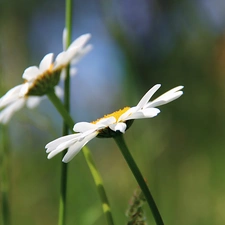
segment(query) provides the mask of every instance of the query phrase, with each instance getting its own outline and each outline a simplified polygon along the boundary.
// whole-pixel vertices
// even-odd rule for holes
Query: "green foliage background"
[[[224,160],[225,154],[225,116],[224,98],[225,76],[225,56],[224,15],[217,10],[225,11],[225,4],[218,5],[211,3],[208,7],[217,13],[218,24],[202,2],[185,0],[177,1],[139,1],[146,7],[144,20],[141,16],[144,12],[135,6],[135,1],[83,1],[75,0],[74,5],[74,30],[76,30],[76,24],[88,17],[87,11],[97,13],[99,21],[103,24],[105,33],[111,37],[114,48],[119,49],[120,63],[123,75],[120,81],[120,89],[114,98],[108,100],[110,109],[101,105],[96,98],[91,100],[93,104],[87,103],[88,115],[92,118],[91,112],[98,107],[99,117],[107,113],[112,109],[116,110],[126,105],[134,106],[147,90],[157,83],[163,85],[156,96],[178,85],[184,85],[184,95],[174,102],[162,107],[160,115],[153,119],[136,121],[125,135],[126,141],[150,188],[166,225],[220,225],[225,223],[225,178],[224,174],[225,168]],[[47,161],[44,146],[50,141],[60,136],[62,121],[50,103],[46,101],[36,110],[22,110],[14,116],[7,129],[5,137],[1,132],[0,149],[7,148],[10,152],[9,170],[10,186],[10,201],[12,224],[39,224],[57,224],[60,171],[60,156]],[[29,33],[32,28],[30,22],[35,12],[40,11],[44,17],[49,11],[59,13],[58,20],[59,26],[63,27],[64,2],[56,1],[40,1],[13,0],[0,2],[0,94],[3,95],[7,90],[20,83],[23,70],[30,65],[38,64],[40,58],[47,52],[39,50],[40,57],[33,61]],[[116,224],[126,224],[125,212],[133,192],[137,185],[114,141],[110,139],[96,139],[88,144],[92,151],[97,165],[103,177]],[[78,154],[69,165],[68,190],[68,207],[67,224],[92,225],[107,224],[102,213],[99,198],[89,171],[82,154]],[[146,206],[146,215],[148,224],[154,224],[150,211]],[[55,30],[51,27],[47,27],[48,32],[36,36],[47,36]],[[137,30],[147,23],[143,33]],[[93,62],[84,58],[87,67]],[[76,111],[82,112],[82,108],[75,107]],[[107,94],[113,93],[113,89],[109,89]],[[88,76],[92,74],[81,74],[78,76]],[[74,99],[84,97],[73,95]],[[83,82],[81,89],[87,88]],[[149,16],[152,21],[145,21]],[[97,38],[102,38],[101,32]],[[104,88],[102,96],[106,94]],[[98,52],[97,48],[93,51]]]

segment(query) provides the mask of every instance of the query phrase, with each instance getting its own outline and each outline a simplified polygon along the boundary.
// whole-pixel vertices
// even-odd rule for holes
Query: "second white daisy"
[[[125,108],[110,114],[104,116],[104,117],[90,123],[86,122],[80,122],[75,124],[73,130],[78,133],[65,136],[57,139],[51,142],[46,145],[46,152],[49,153],[48,158],[49,159],[53,157],[60,152],[68,148],[68,150],[62,161],[66,163],[70,161],[82,148],[89,141],[96,137],[106,137],[106,138],[115,136],[125,132],[132,124],[133,120],[137,119],[150,118],[157,116],[160,111],[159,109],[155,107],[168,103],[180,97],[184,93],[180,90],[184,87],[180,86],[174,88],[152,101],[149,101],[155,92],[159,89],[161,85],[157,84],[148,91],[142,98],[136,106],[132,107],[125,107]]]

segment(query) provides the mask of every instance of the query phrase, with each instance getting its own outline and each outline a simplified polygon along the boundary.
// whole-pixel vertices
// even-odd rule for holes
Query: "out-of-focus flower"
[[[161,85],[157,84],[148,91],[142,98],[137,105],[133,107],[125,107],[125,108],[110,114],[104,116],[104,117],[90,123],[86,122],[80,122],[75,124],[73,130],[78,133],[73,134],[61,137],[51,142],[46,145],[46,152],[49,153],[48,158],[51,158],[60,152],[68,148],[67,152],[63,159],[63,162],[67,163],[79,152],[84,145],[95,137],[101,137],[106,138],[115,136],[125,132],[131,125],[135,119],[150,118],[157,116],[160,111],[159,109],[155,107],[168,103],[180,97],[184,93],[180,90],[184,87],[180,86],[174,88],[152,101],[149,101],[155,92],[159,89]]]
[[[71,43],[71,45],[65,50],[57,55],[54,60],[54,54],[52,53],[47,54],[41,61],[39,67],[35,66],[28,67],[23,73],[22,78],[25,80],[23,84],[16,86],[7,92],[4,96],[0,98],[0,123],[7,123],[15,112],[22,108],[25,104],[26,106],[31,107],[37,106],[41,99],[40,97],[46,95],[50,91],[54,90],[55,86],[59,83],[61,73],[70,63],[72,64],[78,62],[79,59],[91,49],[91,45],[85,45],[90,38],[90,34],[84,34]],[[65,43],[65,34],[63,37]]]

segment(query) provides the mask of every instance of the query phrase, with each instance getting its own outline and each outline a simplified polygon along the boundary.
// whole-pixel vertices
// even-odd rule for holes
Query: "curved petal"
[[[23,99],[19,99],[11,104],[1,111],[0,112],[0,123],[5,124],[9,121],[15,112],[19,110],[25,105],[26,99],[22,98]]]
[[[127,120],[136,119],[151,118],[157,116],[160,112],[160,110],[156,108],[147,108],[142,110],[141,110],[131,115],[127,118]]]
[[[122,121],[126,121],[129,116],[138,111],[138,109],[135,105],[135,107],[132,107],[129,109],[119,117],[118,122]]]
[[[96,124],[94,124],[86,122],[79,122],[75,124],[73,128],[74,131],[76,132],[80,132],[82,133],[88,131],[88,130],[97,129],[97,128]]]
[[[103,125],[105,127],[110,125],[111,124],[115,123],[116,122],[116,118],[112,116],[111,117],[105,118],[100,119],[96,124],[99,125]]]
[[[19,94],[21,90],[22,87],[23,89],[24,84],[20,84],[22,85],[18,85],[11,89],[3,96],[2,97],[1,99],[0,97],[0,108],[2,108],[11,103],[19,99]]]
[[[32,67],[28,67],[24,72],[22,76],[22,78],[28,81],[32,81],[36,79],[38,75],[40,75],[41,72],[40,72],[39,68],[35,66],[30,66]]]
[[[23,97],[28,93],[30,85],[33,85],[29,82],[25,82],[21,88],[19,95],[19,97]]]
[[[50,142],[45,146],[46,150],[47,153],[51,152],[57,149],[61,144],[70,142],[71,140],[75,141],[78,140],[78,139],[80,135],[81,134],[70,134],[72,135],[67,135],[54,140]]]
[[[114,117],[110,117],[108,118],[103,118],[96,123],[83,122],[79,122],[75,124],[73,129],[75,132],[79,132],[83,133],[88,132],[92,132],[96,130],[96,131],[110,125],[111,124],[116,122],[116,119]]]
[[[32,109],[38,106],[43,99],[47,97],[45,96],[40,97],[38,96],[30,96],[29,98],[28,96],[27,103],[27,107],[31,109]]]
[[[90,44],[84,47],[84,48],[76,52],[76,54],[75,58],[71,60],[71,64],[76,64],[79,60],[80,62],[81,58],[93,49],[93,46]]]
[[[55,55],[52,53],[50,53],[45,56],[44,57],[40,63],[39,68],[40,72],[42,73],[50,68],[50,64],[51,65],[53,61],[53,56]]]
[[[183,88],[183,86],[179,86],[177,87],[176,87],[170,90],[157,98],[151,102],[149,102],[146,106],[147,108],[152,107],[154,107],[166,104],[180,97],[183,93],[183,91],[179,91]]]
[[[119,122],[121,123],[116,123],[109,126],[110,129],[116,132],[116,131],[120,131],[121,133],[125,133],[127,126],[125,123]]]
[[[55,70],[59,68],[64,67],[69,63],[68,56],[67,52],[66,51],[62,51],[64,52],[59,53],[56,58],[55,60],[54,67]]]
[[[98,132],[93,132],[95,133],[92,133],[84,138],[82,141],[78,142],[77,142],[68,149],[68,151],[64,157],[62,161],[65,163],[67,163],[80,151],[83,146],[87,144],[87,143],[98,135]]]
[[[138,109],[140,109],[146,105],[155,92],[159,89],[161,85],[160,84],[156,84],[158,85],[153,86],[142,98],[139,102],[137,106]]]
[[[64,95],[64,91],[62,87],[58,86],[55,86],[54,90],[55,88],[55,92],[59,99],[60,98],[61,99]]]
[[[91,34],[87,33],[89,34],[84,34],[82,35],[72,42],[68,49],[69,51],[70,49],[75,47],[75,48],[79,47],[77,48],[82,48],[88,41],[91,37]]]

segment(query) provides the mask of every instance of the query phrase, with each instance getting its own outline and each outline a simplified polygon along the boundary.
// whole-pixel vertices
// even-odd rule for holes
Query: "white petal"
[[[28,81],[32,81],[36,79],[41,73],[38,67],[34,66],[30,66],[32,67],[28,67],[24,72],[22,76],[22,78]]]
[[[83,139],[82,141],[78,142],[77,142],[68,149],[68,151],[64,157],[62,161],[65,163],[67,163],[80,151],[83,146],[87,144],[87,143],[98,135],[98,132],[93,132],[95,133],[92,133]]]
[[[127,118],[127,120],[136,119],[151,118],[157,116],[160,112],[160,110],[156,108],[147,108],[145,109],[144,109],[134,113]]]
[[[75,132],[79,132],[84,133],[84,132],[88,132],[92,131],[90,132],[96,131],[100,129],[104,128],[116,122],[116,119],[114,117],[110,117],[108,118],[104,118],[100,120],[96,123],[95,124],[86,122],[79,122],[75,124],[73,129]]]
[[[74,59],[71,60],[71,64],[76,64],[79,60],[80,62],[81,58],[93,49],[93,46],[90,44],[86,46],[82,49],[78,51],[77,51],[75,56]]]
[[[150,107],[154,107],[169,103],[170,102],[180,97],[183,93],[183,91],[179,91],[183,88],[183,86],[179,86],[177,87],[176,87],[165,93],[157,98],[153,101],[148,103],[148,104],[145,106],[149,108]]]
[[[78,139],[80,135],[78,134],[72,134],[70,135],[64,136],[54,140],[48,143],[45,147],[47,149],[46,152],[48,153],[52,151],[53,151],[58,148],[59,145],[66,142],[66,143],[71,140],[76,140]]]
[[[72,77],[76,75],[77,73],[77,69],[73,67],[71,68],[70,69],[70,76]]]
[[[18,100],[20,91],[21,91],[21,88],[25,85],[23,84],[16,86],[8,91],[1,99],[0,97],[0,108],[4,107],[9,104],[17,100]]]
[[[28,96],[27,103],[27,107],[31,109],[32,109],[38,106],[43,99],[47,97],[45,96],[40,97],[36,96],[30,96],[29,98]]]
[[[52,53],[47,54],[45,57],[44,57],[40,63],[39,68],[41,73],[42,73],[50,68],[51,63],[52,65],[53,59],[54,54]]]
[[[56,58],[55,60],[54,69],[57,69],[61,67],[65,67],[69,62],[69,57],[66,51],[62,51],[64,52],[59,53]]]
[[[62,39],[63,47],[64,52],[65,51],[67,47],[67,42],[66,44],[67,40],[68,32],[66,28],[64,28],[63,33]]]
[[[33,84],[30,82],[26,82],[26,84],[25,82],[21,88],[19,95],[19,97],[23,97],[28,93],[29,87]]]
[[[124,123],[120,122],[121,123],[116,123],[109,126],[110,129],[116,132],[116,131],[120,131],[121,133],[125,133],[125,131],[127,127],[128,126]]]
[[[140,109],[146,105],[155,92],[159,89],[161,85],[160,84],[156,84],[158,85],[153,86],[142,98],[139,102],[137,106],[138,109]]]
[[[105,127],[110,125],[111,124],[115,123],[116,121],[115,117],[111,116],[112,117],[104,118],[101,119],[95,124],[99,125],[103,125]]]
[[[138,111],[138,109],[135,105],[135,107],[132,107],[129,109],[119,117],[118,122],[122,121],[126,121],[129,116]]]
[[[68,49],[69,50],[72,48],[76,47],[81,48],[86,44],[91,37],[91,35],[89,34],[86,34],[82,35],[72,42]]]
[[[21,109],[24,105],[26,101],[26,99],[22,98],[24,99],[19,99],[13,103],[7,106],[6,108],[1,111],[0,112],[0,123],[5,124],[9,121],[15,112]]]
[[[64,95],[64,90],[59,86],[55,86],[55,89],[54,87],[56,95],[60,98],[62,98]]]
[[[73,128],[74,131],[76,132],[80,132],[82,133],[87,131],[88,130],[97,129],[97,128],[96,124],[94,124],[86,122],[79,122],[75,124]]]

